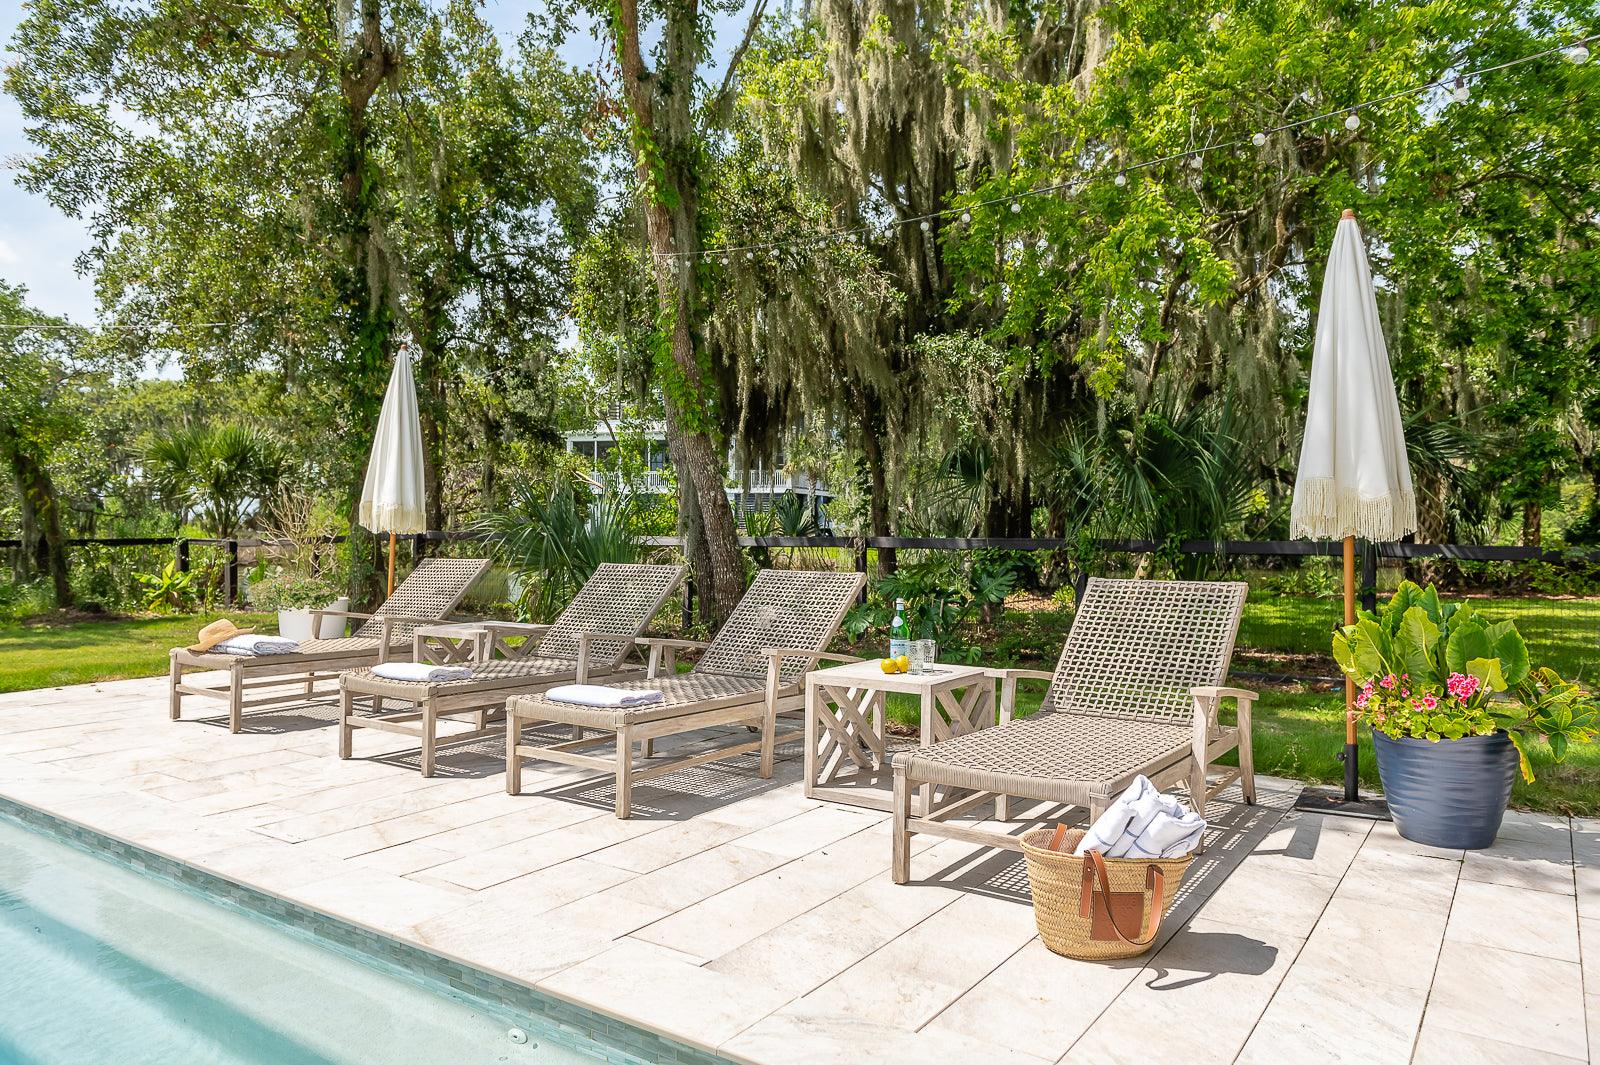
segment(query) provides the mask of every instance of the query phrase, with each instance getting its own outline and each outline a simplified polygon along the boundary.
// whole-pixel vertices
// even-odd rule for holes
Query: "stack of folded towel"
[[[1089,828],[1074,853],[1081,856],[1091,850],[1100,851],[1107,858],[1175,858],[1190,853],[1199,845],[1206,827],[1205,819],[1174,798],[1161,794],[1147,777],[1140,775]]]
[[[546,692],[546,697],[554,701],[606,708],[629,707],[661,701],[664,697],[662,691],[651,689],[625,689],[602,685],[573,684],[553,687]]]
[[[245,634],[232,637],[217,644],[210,649],[211,653],[229,654],[244,656],[262,656],[293,653],[298,649],[298,642],[290,638],[279,636]]]
[[[378,677],[392,680],[417,683],[435,683],[468,680],[473,676],[471,668],[464,666],[447,666],[410,662],[384,662],[374,666],[371,671]]]

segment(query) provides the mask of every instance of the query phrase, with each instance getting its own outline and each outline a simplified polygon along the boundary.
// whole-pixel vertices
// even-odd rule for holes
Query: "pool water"
[[[328,1063],[536,1063],[542,1065],[592,1064],[597,1058],[545,1042],[535,1021],[492,1011],[405,980],[182,888],[133,872],[0,818],[0,1065],[78,1065],[101,1062],[123,1065],[324,1065]],[[513,1026],[524,1030],[528,1041],[518,1044],[508,1035]]]

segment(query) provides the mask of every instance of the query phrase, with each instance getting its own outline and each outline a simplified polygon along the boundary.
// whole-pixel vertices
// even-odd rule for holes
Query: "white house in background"
[[[753,463],[749,472],[749,491],[746,497],[744,473],[730,451],[726,475],[728,498],[741,525],[746,513],[769,510],[774,499],[792,491],[804,504],[821,527],[828,523],[823,507],[834,497],[827,486],[803,473],[790,473],[783,469],[785,455],[780,450],[775,469],[768,469],[761,460]],[[607,457],[617,447],[616,435],[603,421],[585,430],[565,433],[565,450],[588,457],[600,471],[608,468]],[[642,489],[652,492],[667,492],[670,486],[661,473],[670,467],[664,423],[647,422],[638,428],[646,443],[648,468]]]

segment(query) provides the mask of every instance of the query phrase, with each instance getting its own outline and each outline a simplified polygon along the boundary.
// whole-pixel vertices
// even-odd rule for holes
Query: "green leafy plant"
[[[245,598],[248,604],[259,610],[293,610],[326,607],[340,598],[342,592],[338,585],[328,579],[290,568],[279,566],[270,568],[250,581],[245,591]]]
[[[1343,671],[1361,688],[1355,702],[1369,723],[1387,736],[1435,741],[1506,732],[1518,750],[1523,778],[1534,780],[1527,744],[1535,737],[1545,737],[1557,762],[1574,742],[1591,742],[1600,728],[1600,708],[1593,696],[1548,668],[1535,667],[1525,642],[1513,621],[1491,621],[1467,603],[1444,602],[1433,585],[1424,590],[1408,580],[1377,613],[1361,611],[1354,625],[1341,627],[1333,637],[1333,655]]]
[[[151,611],[181,611],[193,608],[196,599],[194,578],[191,573],[179,570],[175,560],[169,560],[158,573],[136,573],[135,578],[145,589],[145,608]]]

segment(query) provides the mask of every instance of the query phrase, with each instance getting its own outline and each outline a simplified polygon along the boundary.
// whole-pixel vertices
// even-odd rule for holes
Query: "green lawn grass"
[[[160,675],[166,673],[170,648],[194,642],[198,629],[221,615],[214,613],[201,615],[97,620],[7,622],[0,625],[0,692],[20,691],[98,681]],[[256,625],[259,632],[276,632],[276,614],[227,614],[237,625]]]

